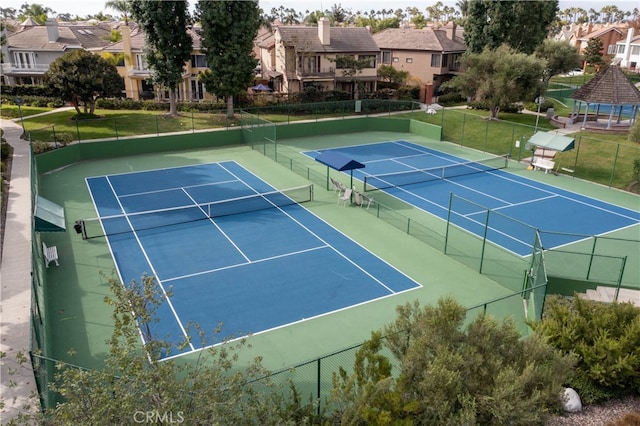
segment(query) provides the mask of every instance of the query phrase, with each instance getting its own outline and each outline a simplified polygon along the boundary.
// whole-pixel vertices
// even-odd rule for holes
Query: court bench
[[[536,158],[532,163],[533,168],[534,166],[534,170],[539,170],[541,169],[545,171],[545,174],[553,170],[555,166],[555,161],[544,158]]]
[[[48,268],[50,262],[55,262],[56,266],[59,266],[58,257],[57,247],[55,246],[47,246],[43,241],[42,243],[43,248],[43,252],[45,259],[46,263],[46,267]]]

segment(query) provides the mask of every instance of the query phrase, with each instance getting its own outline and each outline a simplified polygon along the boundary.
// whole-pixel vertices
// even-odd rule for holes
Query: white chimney
[[[623,59],[621,63],[622,67],[629,67],[630,63],[631,43],[632,40],[634,36],[634,28],[629,26],[627,36],[625,43],[625,47]]]
[[[47,29],[48,41],[48,42],[52,43],[57,41],[59,37],[59,32],[58,25],[55,19],[51,18],[48,18],[45,23]]]
[[[329,20],[325,17],[321,17],[318,21],[318,34],[320,41],[322,45],[330,45],[330,24]]]

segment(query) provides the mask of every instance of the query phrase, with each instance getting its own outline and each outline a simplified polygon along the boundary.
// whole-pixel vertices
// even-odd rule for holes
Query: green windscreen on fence
[[[273,123],[256,115],[251,114],[241,109],[240,114],[240,120],[243,142],[254,149],[258,149],[266,156],[273,159],[277,159],[277,146],[276,125]]]

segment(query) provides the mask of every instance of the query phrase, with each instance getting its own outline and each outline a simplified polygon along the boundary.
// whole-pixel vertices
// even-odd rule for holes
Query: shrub
[[[561,409],[560,393],[575,361],[572,356],[564,356],[536,335],[523,339],[512,320],[503,321],[481,314],[474,319],[466,320],[467,310],[451,298],[439,299],[437,306],[420,307],[418,301],[397,307],[397,319],[382,331],[373,332],[371,339],[359,348],[350,374],[342,367],[333,377],[333,401],[336,405],[335,424],[412,424],[449,425],[469,424],[490,425],[542,424],[547,414]],[[391,375],[392,363],[381,350],[383,343],[396,359],[397,374]]]
[[[61,133],[56,133],[55,136],[55,141],[59,143],[64,146],[65,146],[73,141],[74,139],[73,135],[70,133],[63,132]]]
[[[461,94],[457,92],[449,92],[451,93],[446,93],[438,97],[438,103],[443,106],[449,106],[461,103],[466,102],[466,98]]]
[[[582,400],[586,403],[594,403],[631,393],[640,393],[640,310],[629,303],[615,303],[609,304],[584,300],[576,297],[570,304],[557,297],[551,296],[545,307],[544,320],[533,325],[536,332],[542,335],[555,347],[564,353],[577,355],[576,376],[569,384],[581,394]]]

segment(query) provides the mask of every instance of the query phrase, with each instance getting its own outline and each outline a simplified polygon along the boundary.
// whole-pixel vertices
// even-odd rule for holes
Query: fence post
[[[318,358],[317,363],[317,402],[318,400],[317,407],[317,413],[318,417],[320,415],[321,393],[321,358]]]
[[[485,136],[484,151],[482,152],[487,152],[488,136],[489,130],[489,126],[490,120],[487,120],[486,123]]]
[[[594,241],[591,252],[590,256],[589,263],[587,271],[586,279],[589,280],[591,267],[592,267],[593,260],[595,253],[597,241],[598,236],[594,236]]]
[[[462,132],[461,136],[460,145],[463,146],[465,128],[466,116],[468,114],[464,113],[463,114]]]
[[[610,189],[612,186],[613,180],[619,152],[620,144],[617,144],[616,153],[615,155],[613,164],[610,178],[609,185]]]
[[[486,217],[483,235],[483,241],[480,259],[479,272],[481,274],[482,274],[483,262],[484,258],[485,248],[487,240],[487,235],[489,226],[489,222],[490,210],[486,210]]]

